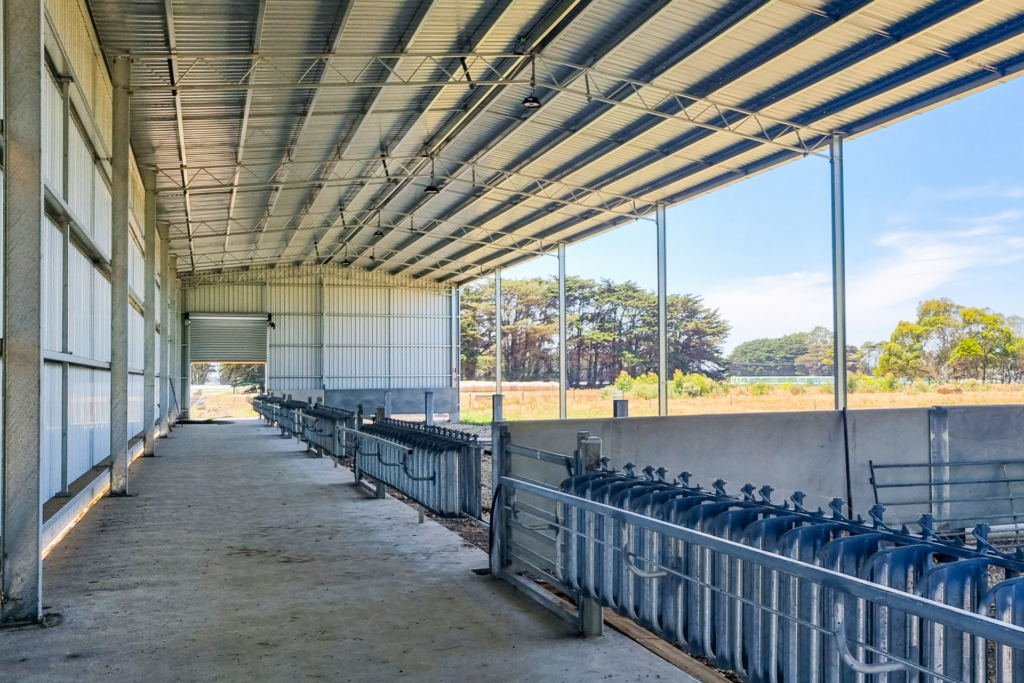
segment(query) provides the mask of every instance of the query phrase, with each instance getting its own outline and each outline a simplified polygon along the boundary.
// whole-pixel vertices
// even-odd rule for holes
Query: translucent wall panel
[[[93,439],[95,400],[93,381],[94,369],[71,366],[69,370],[68,389],[68,459],[69,481],[73,481],[83,474],[94,464],[93,453]]]
[[[94,340],[93,317],[94,293],[93,295],[94,269],[92,262],[72,243],[69,252],[69,350],[71,354],[93,359]]]
[[[93,269],[93,356],[96,361],[110,362],[111,344],[111,284],[99,270]]]
[[[49,218],[45,218],[42,227],[42,331],[42,343],[44,349],[59,352],[63,350],[63,324],[62,320],[63,304],[63,233]]]
[[[127,438],[131,439],[142,431],[143,427],[143,398],[144,376],[136,374],[130,374],[128,382],[128,421]]]
[[[130,238],[129,259],[129,286],[136,298],[140,301],[144,301],[144,258],[141,250],[135,240]]]
[[[47,500],[61,490],[62,459],[62,365],[55,363],[44,363],[41,381],[40,414],[42,426],[40,445],[41,469],[41,490],[43,499]]]
[[[94,464],[98,463],[107,458],[110,452],[110,372],[105,370],[93,370],[93,425],[92,432],[93,444],[92,455]]]
[[[109,258],[111,254],[112,226],[112,196],[98,167],[94,171],[94,212],[93,216],[94,230],[93,237],[99,249]]]
[[[144,367],[144,320],[142,315],[135,309],[129,305],[128,316],[129,347],[128,352],[128,368],[142,370]]]
[[[59,195],[63,195],[63,101],[60,90],[55,80],[49,74],[44,78],[43,127],[43,149],[42,170],[45,182]]]
[[[68,133],[69,142],[68,157],[69,171],[67,203],[74,214],[75,219],[87,234],[93,237],[93,185],[95,178],[93,156],[78,126],[72,120]]]

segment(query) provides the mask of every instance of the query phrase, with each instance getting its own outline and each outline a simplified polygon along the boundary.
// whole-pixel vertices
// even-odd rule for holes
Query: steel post
[[[558,296],[559,318],[559,419],[567,419],[567,331],[566,280],[565,245],[561,242],[558,246]]]
[[[168,391],[170,395],[168,427],[175,423],[180,413],[180,341],[181,328],[179,312],[179,302],[180,292],[176,275],[177,267],[177,256],[170,256],[167,260],[169,273],[168,284],[168,345]]]
[[[41,384],[41,226],[43,218],[42,161],[43,111],[42,89],[45,76],[43,57],[43,8],[40,0],[7,0],[3,3],[4,133],[5,140],[4,195],[4,271],[3,390],[2,508],[0,550],[0,625],[40,621],[42,612],[41,514],[40,472]]]
[[[656,209],[657,256],[657,294],[658,316],[658,379],[659,415],[668,415],[667,324],[667,276],[666,209],[664,204],[657,204]]]
[[[577,448],[575,454],[575,472],[577,476],[601,469],[602,441],[599,437],[592,436],[590,432],[582,431],[577,434]],[[577,596],[578,618],[578,628],[583,636],[598,636],[603,635],[603,609],[600,603],[593,598],[585,597],[582,593]]]
[[[494,394],[492,397],[492,423],[495,423],[503,421],[503,396],[500,394]]]
[[[502,392],[502,319],[501,304],[502,298],[501,269],[495,269],[494,274],[495,335],[495,393],[500,395]]]
[[[172,404],[170,394],[170,379],[173,355],[172,348],[173,337],[171,327],[171,309],[173,293],[169,251],[169,229],[166,225],[160,230],[161,246],[161,308],[159,312],[161,335],[159,392],[161,405],[160,434],[165,434],[169,433]]]
[[[843,173],[842,136],[834,132],[831,138],[830,153],[831,179],[832,227],[833,284],[834,340],[834,361],[835,409],[840,410],[847,408],[847,367],[845,253],[844,184]]]
[[[388,390],[384,392],[384,417],[389,419],[392,415],[392,392]]]
[[[434,425],[434,393],[428,390],[425,394],[425,423],[428,427]]]
[[[130,230],[129,224],[130,172],[130,59],[126,57],[115,57],[112,70],[113,93],[112,210],[111,303],[110,440],[111,474],[110,495],[127,495],[128,471],[127,448],[128,413],[128,309],[129,305],[128,270]]]
[[[156,345],[155,340],[157,313],[156,298],[156,247],[157,237],[156,214],[156,171],[148,170],[142,175],[145,187],[144,228],[144,365],[143,419],[144,456],[154,455],[154,441],[157,435],[155,410],[156,402]]]
[[[188,313],[181,313],[179,309],[178,317],[181,327],[181,338],[179,347],[181,374],[180,387],[181,415],[186,419],[191,418],[191,395],[190,354],[189,350],[190,336],[190,326],[186,317]]]
[[[613,418],[623,418],[628,417],[628,399],[613,399]]]
[[[459,392],[461,377],[461,299],[459,287],[453,287],[451,291],[451,351],[452,377],[451,386],[456,389],[456,403],[449,416],[449,422],[458,423],[461,419],[461,396]]]

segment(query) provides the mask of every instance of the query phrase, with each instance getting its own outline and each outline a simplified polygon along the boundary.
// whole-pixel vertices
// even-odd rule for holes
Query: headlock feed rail
[[[444,427],[384,418],[369,424],[364,424],[360,431],[346,430],[348,452],[353,458],[357,481],[365,476],[393,487],[438,514],[451,517],[468,516],[477,519],[481,518],[481,494],[480,490],[482,445],[476,436]]]
[[[773,503],[771,487],[746,486],[734,496],[719,479],[709,491],[691,484],[688,472],[669,482],[663,469],[613,471],[600,458],[601,441],[582,432],[573,457],[511,444],[507,424],[494,425],[494,480],[497,487],[492,518],[491,572],[574,621],[585,634],[601,631],[601,608],[609,608],[684,649],[753,683],[966,683],[1024,683],[1024,554],[1001,552],[990,544],[984,524],[973,530],[973,543],[936,538],[930,516],[921,519],[922,534],[886,526],[881,505],[871,509],[869,521],[846,518],[842,499],[834,499],[828,512],[807,510],[800,492],[781,504]],[[575,601],[577,612],[567,615],[530,577],[552,584]]]
[[[356,428],[356,417],[355,413],[337,408],[316,405],[302,410],[303,437],[310,449],[314,450],[320,456],[326,455],[336,457],[343,455],[338,446],[337,429],[342,428]]]

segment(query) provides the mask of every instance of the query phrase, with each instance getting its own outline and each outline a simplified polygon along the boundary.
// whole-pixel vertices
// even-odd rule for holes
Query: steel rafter
[[[594,0],[560,0],[519,40],[518,47],[525,53],[542,52],[548,44],[571,26],[591,5]],[[437,154],[463,132],[469,129],[477,118],[490,111],[499,100],[504,89],[491,87],[474,82],[473,93],[481,93],[470,100],[465,112],[451,125],[437,133],[426,151],[430,154]],[[503,76],[513,76],[522,72],[526,64],[525,55],[516,55],[504,72]],[[400,194],[407,185],[399,183],[384,199],[377,202],[377,208],[381,207]],[[350,236],[344,228],[335,245],[341,245]],[[427,201],[421,201],[412,211],[418,210],[425,205]],[[319,248],[319,242],[314,245],[315,250]]]
[[[177,50],[177,41],[172,0],[164,0],[164,16],[167,33],[169,56],[164,62],[168,70],[168,77],[166,81],[170,84],[174,104],[176,133],[177,135],[179,160],[182,167],[181,176],[182,184],[188,184],[188,174],[184,169],[188,166],[181,98],[180,92],[176,87],[182,76],[179,67],[178,60],[175,54]],[[182,195],[186,216],[191,214],[191,199],[187,190]],[[194,267],[194,259],[191,242],[189,246],[190,258]]]
[[[321,177],[326,178],[333,176],[338,165],[343,162],[345,156],[353,141],[360,137],[369,118],[380,102],[384,92],[384,87],[373,91],[363,107],[365,113],[358,115],[354,132],[346,135],[348,139],[338,145],[333,160],[326,165]],[[405,53],[416,39],[426,23],[431,11],[437,5],[437,0],[423,0],[411,20],[397,48],[397,53]],[[402,58],[396,58],[393,65],[388,65],[384,79],[385,83],[401,79],[398,73],[402,66]],[[326,185],[319,185],[314,188],[306,202],[304,212],[310,212]],[[294,239],[290,239],[281,251],[280,257],[283,259],[285,255],[292,246]],[[300,216],[297,227],[302,227],[303,218]]]
[[[246,93],[240,125],[236,156],[236,162],[232,182],[232,187],[228,210],[228,219],[229,225],[234,214],[237,196],[237,188],[241,174],[246,140],[251,111],[253,92],[249,89]],[[266,11],[267,0],[259,0],[256,21],[254,27],[252,46],[253,54],[259,54],[262,42],[262,36]],[[224,235],[224,250],[227,251],[229,247],[230,229]],[[255,81],[255,73],[251,73],[249,77],[250,83]],[[251,64],[256,65],[255,58]]]
[[[769,5],[770,1],[747,2],[724,17],[714,17],[677,43],[678,47],[666,55],[652,61],[643,75],[645,81],[654,81],[701,50],[713,45],[743,24],[748,19]],[[607,102],[597,109],[572,130],[568,130],[540,150],[517,164],[515,168],[519,170],[554,150],[566,142],[586,132],[615,111],[615,107]],[[614,52],[615,48],[627,41],[632,34],[628,31],[621,33],[618,42],[610,47],[602,58],[595,61],[598,66]],[[484,197],[465,201],[449,213],[454,215],[470,207]],[[522,125],[528,125],[532,120],[532,116],[507,131],[503,137],[508,137]],[[657,17],[657,13],[645,15],[645,24]],[[629,93],[632,90],[613,93],[615,98]],[[564,94],[555,92],[553,100]],[[490,147],[488,152],[495,148],[496,144]]]
[[[765,107],[798,96],[870,56],[876,56],[928,31],[954,20],[960,13],[986,0],[947,0],[903,20],[887,33],[875,32],[872,37],[843,51],[826,62],[795,76],[778,87],[745,103],[746,107]],[[905,72],[913,74],[913,81],[934,72],[935,60],[949,60],[950,56],[945,53],[926,60],[928,68],[922,69],[915,65],[883,78],[850,94],[796,117],[798,123],[806,125],[819,125],[837,112],[910,82],[898,76]],[[695,164],[639,189],[645,192],[654,192],[704,170],[706,166]],[[742,140],[741,142],[707,159],[711,162],[728,163],[757,147]],[[653,160],[645,159],[632,166],[612,174],[601,182],[602,186],[610,185],[642,172]],[[713,133],[706,131],[694,131],[685,135],[668,147],[666,151],[674,152],[697,143]],[[517,229],[522,229],[544,218],[539,212],[535,218],[520,221]],[[778,157],[786,159],[795,157],[787,150],[780,150]],[[851,19],[855,13],[844,13],[843,20]],[[562,232],[570,226],[566,225],[558,229]],[[867,3],[857,2],[858,9]],[[469,255],[460,251],[459,258]],[[408,268],[392,271],[401,273]],[[649,124],[652,129],[657,124]]]
[[[418,117],[409,124],[398,140],[388,145],[388,149],[397,150],[403,149],[410,137],[417,128],[419,123],[428,112],[437,111],[434,105],[441,97],[446,88],[438,88],[432,90],[428,100],[422,105]],[[507,0],[501,8],[492,12],[493,16],[486,27],[479,30],[474,36],[470,50],[475,52],[486,43],[492,32],[500,23],[505,14],[514,6],[516,0]],[[305,262],[310,256],[318,254],[323,241],[332,229],[336,227],[338,218],[323,227],[321,234],[317,235],[301,260]],[[359,206],[359,200],[362,190],[361,188],[349,202],[349,205]],[[465,73],[469,73],[469,64],[463,62],[463,58],[459,58],[458,66],[463,67]],[[424,158],[418,165],[417,171],[425,170],[428,159]],[[387,162],[382,159],[379,163],[383,165]],[[404,187],[409,184],[403,182],[400,186]],[[381,202],[374,202],[378,207]]]

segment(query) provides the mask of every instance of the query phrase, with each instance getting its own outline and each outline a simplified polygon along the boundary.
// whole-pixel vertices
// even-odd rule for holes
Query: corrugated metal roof
[[[158,219],[168,224],[180,270],[202,272],[268,266],[351,262],[356,269],[459,283],[633,220],[631,212],[649,212],[656,202],[679,203],[799,157],[833,130],[853,137],[1020,74],[1024,66],[1024,8],[1018,0],[234,0],[215,3],[193,0],[150,1],[96,0],[89,2],[104,51],[134,53],[132,144],[141,165],[160,168]],[[526,109],[521,101],[533,91],[544,106]],[[440,193],[423,193],[433,183]],[[182,146],[188,167],[182,174]]]

